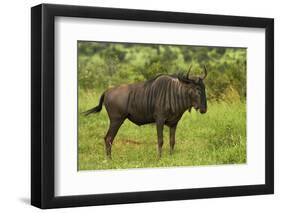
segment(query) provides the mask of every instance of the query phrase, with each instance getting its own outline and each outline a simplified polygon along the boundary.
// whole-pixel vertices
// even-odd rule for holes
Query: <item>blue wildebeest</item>
[[[105,137],[105,145],[107,157],[111,159],[111,149],[114,138],[125,119],[128,119],[135,124],[142,125],[156,122],[158,142],[159,158],[161,156],[163,141],[163,128],[166,124],[170,129],[170,153],[172,153],[175,145],[175,134],[177,125],[183,114],[186,110],[191,111],[192,107],[202,113],[206,113],[207,109],[207,103],[205,91],[204,79],[207,75],[206,67],[204,65],[204,77],[199,77],[195,76],[189,77],[191,65],[186,75],[181,74],[175,75],[171,75],[161,74],[148,81],[137,83],[122,85],[107,90],[100,96],[99,105],[83,113],[87,115],[100,112],[104,103],[110,122],[109,128]]]

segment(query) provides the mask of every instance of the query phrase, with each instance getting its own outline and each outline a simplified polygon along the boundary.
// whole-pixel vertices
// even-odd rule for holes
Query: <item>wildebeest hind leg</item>
[[[106,154],[109,159],[113,159],[111,157],[111,150],[113,142],[114,139],[118,131],[124,120],[120,120],[116,121],[110,121],[110,125],[106,135],[104,139],[105,139],[105,144]]]

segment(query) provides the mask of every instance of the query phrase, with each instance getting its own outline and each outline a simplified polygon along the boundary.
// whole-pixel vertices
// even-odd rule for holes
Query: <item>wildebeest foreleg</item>
[[[156,123],[157,129],[158,145],[159,158],[160,158],[162,154],[163,138],[163,134],[164,122],[160,121],[157,121]]]
[[[110,124],[109,128],[106,135],[104,139],[105,139],[105,142],[106,154],[109,159],[113,159],[111,157],[111,149],[113,142],[114,139],[119,129],[123,122],[123,120],[119,121],[111,121]]]
[[[172,125],[174,126],[170,126],[170,154],[172,154],[174,150],[175,141],[175,137],[176,129],[177,125]]]

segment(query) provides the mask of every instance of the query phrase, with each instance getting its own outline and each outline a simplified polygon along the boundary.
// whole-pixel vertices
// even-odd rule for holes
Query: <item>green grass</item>
[[[175,151],[172,156],[169,153],[169,129],[165,126],[164,133],[164,141],[162,158],[158,160],[156,126],[153,124],[145,125],[140,127],[126,120],[119,130],[112,147],[112,156],[113,160],[107,160],[105,153],[104,142],[104,136],[108,128],[109,122],[106,111],[104,107],[100,113],[91,115],[87,117],[79,114],[79,127],[78,158],[79,170],[115,169],[159,167],[190,166],[232,164],[239,164],[246,163],[246,104],[241,102],[231,103],[219,102],[221,103],[208,103],[208,113],[202,114],[193,110],[184,114],[177,127]],[[82,112],[97,105],[101,91],[90,91],[86,92],[81,90],[79,93],[79,112]]]

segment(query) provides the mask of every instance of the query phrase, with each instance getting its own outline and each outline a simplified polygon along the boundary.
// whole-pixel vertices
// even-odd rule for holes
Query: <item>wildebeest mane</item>
[[[145,85],[148,85],[155,81],[156,79],[164,75],[169,76],[173,78],[176,78],[182,82],[187,83],[191,83],[189,82],[197,83],[193,81],[194,80],[188,79],[186,78],[186,74],[184,73],[178,72],[180,73],[172,74],[159,74],[154,77],[150,79],[145,82]]]
[[[132,108],[133,108],[139,113],[141,113],[146,116],[152,116],[152,114],[155,110],[155,107],[161,107],[165,111],[175,113],[173,112],[178,112],[183,111],[190,108],[190,100],[187,88],[180,82],[184,82],[188,83],[188,81],[183,74],[171,74],[173,75],[160,74],[149,80],[144,83],[142,87],[140,87],[136,90],[133,90],[130,95],[130,99],[129,102]]]

